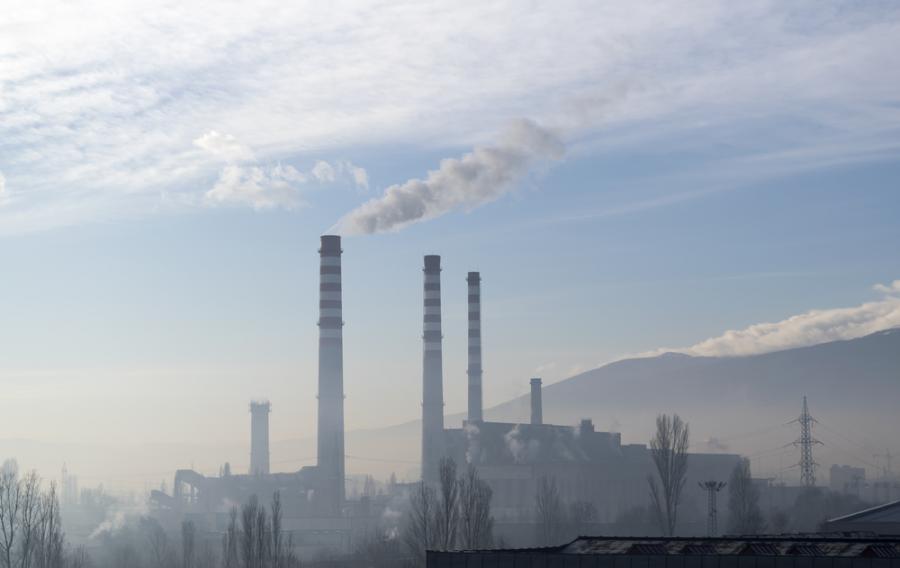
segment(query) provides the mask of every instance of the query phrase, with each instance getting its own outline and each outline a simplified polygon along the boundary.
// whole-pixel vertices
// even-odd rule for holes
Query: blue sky
[[[317,236],[334,228],[344,232],[346,386],[348,427],[375,427],[417,417],[420,395],[422,254],[443,254],[446,400],[448,412],[464,409],[466,271],[482,271],[486,405],[523,393],[530,375],[555,381],[625,355],[670,348],[711,355],[750,353],[863,334],[900,323],[897,251],[900,244],[900,75],[894,62],[900,43],[900,10],[891,3],[797,2],[701,2],[677,7],[665,2],[531,4],[337,4],[331,9],[274,2],[261,7],[227,3],[213,13],[198,4],[90,2],[28,7],[0,26],[0,378],[11,387],[0,405],[3,436],[106,442],[194,439],[212,443],[245,435],[244,408],[250,397],[271,397],[275,437],[311,436],[315,418]],[[425,213],[401,212],[392,199],[399,196]],[[172,411],[164,424],[151,422],[160,407]],[[83,417],[109,413],[102,423]]]

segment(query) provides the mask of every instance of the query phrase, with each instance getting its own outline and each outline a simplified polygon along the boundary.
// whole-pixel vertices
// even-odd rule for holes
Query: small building
[[[831,537],[820,535],[798,535],[778,537],[671,538],[654,538],[580,537],[565,545],[545,548],[476,551],[427,551],[427,568],[684,568],[900,568],[900,538],[866,537]]]
[[[893,502],[881,505],[829,520],[824,524],[824,529],[828,531],[855,532],[867,532],[879,535],[888,535],[900,538],[900,501]]]

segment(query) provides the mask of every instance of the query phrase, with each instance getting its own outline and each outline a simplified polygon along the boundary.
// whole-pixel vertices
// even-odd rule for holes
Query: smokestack
[[[252,401],[250,405],[251,419],[251,438],[250,475],[268,475],[270,471],[269,432],[269,416],[271,404],[267,401]]]
[[[423,330],[423,409],[422,432],[422,476],[424,481],[431,483],[436,482],[438,477],[438,464],[444,453],[443,441],[442,344],[440,274],[440,255],[425,255],[424,260],[424,307]]]
[[[345,499],[344,427],[343,408],[344,402],[343,381],[342,334],[341,240],[340,236],[326,235],[321,237],[320,259],[319,344],[318,423],[318,468],[327,505],[335,511],[339,511]]]
[[[468,291],[468,422],[479,422],[483,420],[482,394],[482,368],[481,345],[480,272],[469,272],[467,277]]]
[[[531,424],[536,425],[540,425],[543,423],[542,416],[542,382],[541,378],[533,378],[530,380],[531,390]]]

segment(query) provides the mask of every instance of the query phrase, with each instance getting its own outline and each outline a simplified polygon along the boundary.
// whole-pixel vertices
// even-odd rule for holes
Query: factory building
[[[423,378],[422,434],[423,444],[423,480],[434,483],[440,457],[450,457],[459,465],[472,464],[493,490],[492,512],[502,533],[503,526],[525,528],[503,534],[510,542],[525,541],[533,536],[531,526],[535,519],[535,497],[539,481],[543,476],[555,480],[564,502],[591,504],[598,514],[597,523],[611,523],[620,515],[635,507],[649,505],[647,478],[655,472],[649,448],[642,444],[622,444],[620,433],[597,431],[591,418],[584,418],[576,425],[544,424],[541,378],[530,379],[531,413],[520,422],[492,422],[484,419],[482,405],[482,312],[481,275],[477,272],[468,272],[468,413],[460,428],[443,428],[443,395],[439,390],[442,384],[440,326],[440,258],[432,255],[425,257],[425,335],[426,363]],[[685,497],[703,503],[704,495],[697,482],[710,479],[727,480],[739,458],[738,454],[693,454],[689,456]]]
[[[270,402],[257,400],[250,404],[251,424],[250,468],[246,475],[232,473],[228,464],[218,476],[208,476],[186,469],[176,471],[171,496],[159,490],[151,491],[151,502],[160,518],[174,520],[189,517],[202,530],[212,533],[224,531],[228,518],[228,511],[232,505],[245,503],[254,495],[264,502],[276,491],[280,492],[284,513],[284,529],[293,534],[299,547],[346,548],[354,532],[366,530],[377,521],[377,513],[368,503],[347,504],[345,497],[345,473],[342,314],[341,241],[340,236],[321,236],[319,298],[319,345],[317,463],[294,472],[272,473],[270,469],[269,426]]]
[[[620,512],[648,502],[647,477],[654,471],[648,448],[643,445],[623,444],[619,433],[597,431],[589,417],[574,426],[547,424],[544,420],[541,378],[531,378],[531,414],[518,423],[485,421],[483,404],[482,331],[482,282],[480,272],[469,272],[466,278],[468,335],[466,388],[468,393],[467,415],[460,427],[446,428],[444,419],[442,331],[441,257],[427,254],[423,268],[422,401],[421,476],[427,483],[437,482],[440,459],[451,456],[459,465],[473,464],[493,490],[492,511],[501,534],[504,526],[533,527],[536,486],[543,476],[555,479],[565,503],[590,503],[600,514],[599,522],[611,522]],[[171,495],[153,490],[151,500],[160,516],[173,519],[192,518],[200,529],[214,533],[224,530],[231,505],[244,503],[254,495],[265,501],[277,490],[282,497],[285,530],[290,531],[299,545],[346,548],[354,535],[375,527],[386,504],[367,498],[348,501],[346,494],[343,368],[342,253],[340,236],[321,236],[319,296],[317,463],[294,472],[272,473],[270,457],[269,418],[273,406],[266,400],[250,403],[251,429],[250,468],[246,474],[233,473],[225,466],[219,476],[207,476],[187,468],[176,472]],[[697,492],[695,480],[727,479],[739,456],[690,454],[687,493]],[[511,544],[532,536],[531,529],[508,532]]]

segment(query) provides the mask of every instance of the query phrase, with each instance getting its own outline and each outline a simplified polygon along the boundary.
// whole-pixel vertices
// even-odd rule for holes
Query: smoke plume
[[[459,158],[441,160],[440,168],[428,172],[426,179],[413,179],[387,188],[383,196],[368,201],[339,220],[333,230],[345,235],[367,234],[396,231],[414,223],[436,218],[458,208],[472,209],[497,199],[508,191],[527,174],[530,168],[541,161],[561,158],[564,150],[563,144],[554,134],[531,121],[523,119],[515,122],[509,127],[496,145],[476,148]]]

